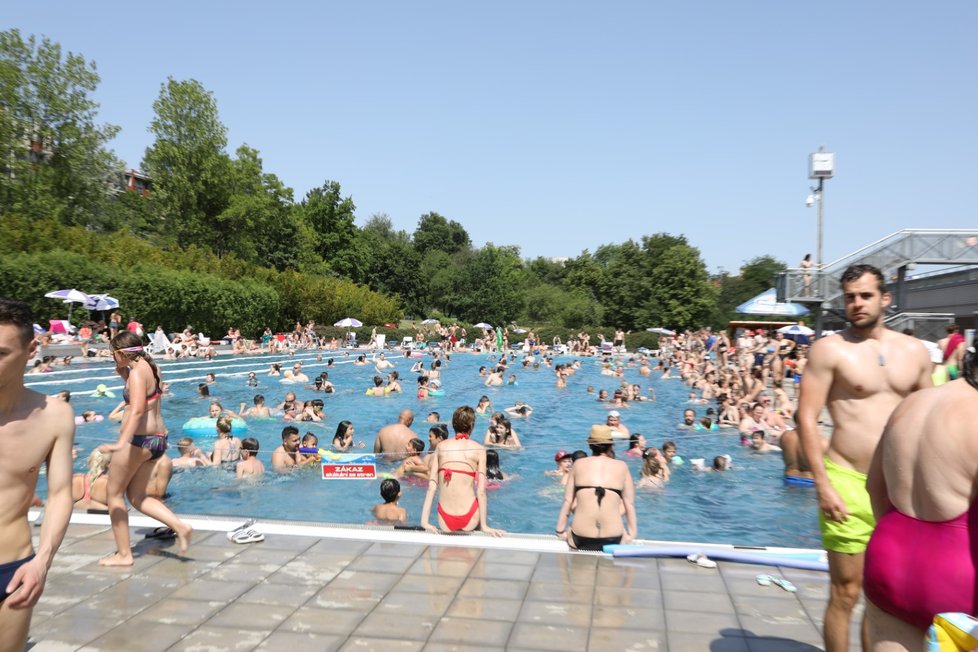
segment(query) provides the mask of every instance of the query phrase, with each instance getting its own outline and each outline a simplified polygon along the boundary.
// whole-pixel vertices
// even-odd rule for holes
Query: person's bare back
[[[413,423],[414,414],[410,409],[401,410],[397,423],[387,425],[380,429],[374,442],[374,453],[402,457],[407,456],[409,442],[418,436],[409,428]]]

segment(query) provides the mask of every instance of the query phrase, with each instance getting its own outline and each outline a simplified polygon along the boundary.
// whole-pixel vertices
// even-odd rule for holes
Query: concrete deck
[[[149,527],[132,527],[136,564],[126,569],[99,567],[96,561],[114,548],[107,524],[72,524],[49,574],[46,591],[35,609],[28,649],[37,652],[84,650],[126,651],[311,650],[561,650],[637,650],[739,652],[809,651],[822,649],[820,630],[828,583],[827,573],[720,562],[717,569],[700,568],[682,559],[615,559],[598,554],[531,551],[482,547],[482,537],[437,537],[441,545],[379,541],[372,530],[362,530],[362,539],[267,533],[265,542],[240,545],[228,541],[224,531],[197,531],[186,559],[176,555],[174,542],[144,539]],[[755,583],[759,573],[782,575],[797,585],[797,594]]]

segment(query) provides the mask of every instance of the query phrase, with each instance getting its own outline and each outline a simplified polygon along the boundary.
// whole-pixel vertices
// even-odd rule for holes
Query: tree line
[[[0,294],[32,291],[20,270],[35,264],[61,269],[56,278],[38,276],[34,295],[83,277],[81,270],[99,279],[99,289],[119,292],[124,304],[175,322],[227,320],[237,310],[258,312],[230,321],[283,328],[296,320],[315,319],[326,324],[348,314],[377,325],[407,316],[448,318],[466,322],[547,324],[569,330],[608,325],[635,331],[652,326],[683,328],[725,325],[735,305],[768,288],[783,263],[768,255],[747,262],[738,274],[710,275],[698,250],[682,235],[659,233],[620,243],[604,244],[566,260],[524,259],[518,246],[489,243],[476,247],[462,224],[433,211],[420,216],[413,232],[396,229],[387,214],[372,215],[358,227],[353,199],[344,195],[339,182],[328,178],[300,198],[275,174],[264,169],[260,151],[242,143],[229,155],[226,127],[221,123],[216,97],[196,80],[167,79],[160,88],[149,129],[154,138],[139,166],[152,181],[149,194],[114,190],[125,168],[108,147],[120,128],[98,122],[98,104],[91,98],[100,81],[95,64],[49,40],[10,30],[0,33],[0,240],[5,252],[21,252],[0,280]],[[222,310],[192,313],[190,305],[217,302],[216,296],[238,297],[219,301]],[[126,275],[145,280],[145,291],[126,279]],[[214,297],[200,288],[223,288]],[[177,300],[184,293],[198,300]]]

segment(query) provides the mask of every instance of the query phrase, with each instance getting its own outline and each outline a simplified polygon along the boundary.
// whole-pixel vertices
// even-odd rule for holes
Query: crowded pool
[[[301,434],[316,433],[321,448],[328,448],[340,420],[351,420],[355,427],[354,439],[371,450],[376,432],[408,407],[416,413],[413,429],[427,443],[427,413],[437,411],[445,422],[460,404],[476,405],[481,395],[487,395],[497,411],[523,400],[534,408],[528,419],[514,419],[513,426],[524,446],[520,451],[499,450],[501,469],[512,477],[490,490],[488,501],[489,525],[515,533],[552,533],[564,491],[545,471],[555,468],[554,455],[557,450],[587,450],[586,439],[592,423],[604,423],[611,405],[597,401],[598,389],[614,390],[622,380],[601,374],[600,360],[582,357],[580,371],[569,378],[566,389],[556,389],[553,371],[542,365],[536,370],[513,363],[506,375],[516,374],[516,384],[486,388],[478,370],[492,360],[483,354],[455,354],[442,368],[443,395],[417,399],[415,376],[409,372],[412,362],[389,352],[405,391],[378,398],[364,394],[373,385],[374,365],[353,365],[355,354],[301,351],[294,356],[221,356],[213,360],[156,360],[173,395],[164,398],[163,412],[170,434],[170,456],[177,456],[176,443],[184,434],[181,426],[192,418],[206,416],[212,399],[235,412],[260,392],[273,408],[292,390],[300,401],[320,397],[325,403],[325,421],[295,423]],[[622,422],[634,433],[642,433],[654,447],[672,439],[685,460],[730,454],[734,467],[728,472],[694,472],[688,463],[675,468],[666,488],[636,490],[639,538],[797,547],[820,547],[813,490],[783,486],[781,456],[750,454],[734,429],[709,432],[678,429],[684,408],[705,409],[687,402],[688,389],[680,380],[638,376],[637,368],[627,368],[624,380],[654,389],[657,401],[634,402],[622,415]],[[279,416],[267,420],[247,419],[247,436],[260,440],[260,458],[270,471],[257,482],[237,482],[234,473],[220,467],[175,470],[166,503],[177,513],[351,524],[370,522],[370,508],[380,501],[378,480],[323,480],[317,468],[279,475],[270,470],[270,452],[281,443],[281,430],[287,423]],[[106,416],[120,401],[122,384],[111,365],[96,362],[69,366],[47,374],[26,376],[28,387],[50,394],[69,389],[76,414],[89,409]],[[267,375],[270,365],[277,362],[288,368],[299,360],[310,379],[326,369],[337,392],[326,395]],[[116,440],[119,424],[106,420],[78,425],[76,471],[83,471],[86,454],[98,444]],[[427,484],[406,479],[401,504],[407,508],[411,525],[418,524]],[[642,459],[624,456],[627,442],[615,447],[638,480]],[[217,433],[194,432],[195,444],[209,452]],[[208,373],[216,375],[208,398],[202,398],[196,389]],[[482,439],[488,419],[480,415],[473,438]],[[115,398],[90,395],[99,384],[105,384]],[[258,387],[247,386],[248,372],[257,372]],[[380,461],[380,473],[393,471],[394,465]]]

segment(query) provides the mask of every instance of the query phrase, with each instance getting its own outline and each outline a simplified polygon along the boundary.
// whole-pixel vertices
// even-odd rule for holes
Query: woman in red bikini
[[[893,413],[881,439],[868,474],[867,485],[877,523],[865,554],[864,591],[868,601],[866,615],[871,650],[921,650],[926,630],[938,612],[978,613],[978,427],[974,416],[978,413],[978,359],[972,346],[963,359],[962,377],[942,386],[920,390],[905,398]]]
[[[129,523],[124,494],[127,494],[134,508],[170,527],[178,538],[180,554],[184,554],[189,546],[192,527],[180,520],[158,499],[147,496],[147,491],[157,459],[164,455],[167,447],[167,433],[160,409],[161,381],[158,369],[143,349],[140,338],[130,331],[120,331],[111,341],[116,370],[126,383],[123,396],[127,404],[118,441],[114,444],[103,444],[98,449],[103,453],[112,453],[112,462],[109,468],[107,500],[117,552],[99,561],[103,566],[132,566],[133,558],[130,546]]]
[[[440,532],[430,522],[430,511],[437,490],[438,495],[437,512],[440,531],[472,531],[478,529],[493,536],[501,536],[505,532],[487,526],[486,483],[486,450],[480,443],[471,441],[470,436],[475,423],[475,413],[472,407],[462,406],[453,413],[452,424],[456,434],[454,438],[443,441],[438,445],[431,464],[429,483],[421,518],[422,527],[432,532]]]

